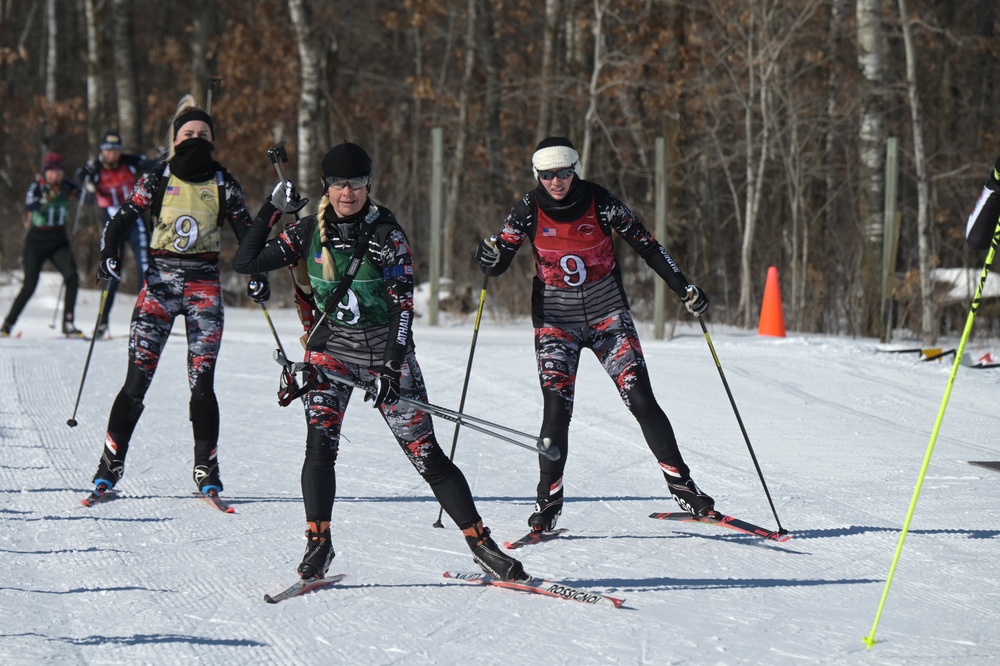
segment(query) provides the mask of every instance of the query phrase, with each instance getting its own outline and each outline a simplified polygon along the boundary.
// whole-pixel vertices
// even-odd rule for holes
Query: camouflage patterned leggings
[[[146,285],[139,295],[132,317],[129,342],[129,364],[125,383],[114,403],[109,418],[107,439],[117,446],[116,458],[123,461],[133,432],[143,408],[143,399],[151,383],[175,318],[183,315],[186,324],[188,351],[187,361],[189,388],[191,392],[190,415],[195,443],[195,464],[216,469],[216,450],[219,428],[219,411],[214,389],[214,372],[222,337],[224,315],[218,269],[214,262],[192,259],[164,259],[154,258],[149,266]]]
[[[431,416],[408,405],[380,406],[381,413],[397,442],[413,466],[429,485],[441,505],[459,528],[466,529],[480,521],[467,481],[461,471],[443,452],[436,440]],[[354,387],[335,382],[322,385],[306,394],[307,444],[301,479],[307,521],[330,521],[336,493],[335,465],[337,458],[344,415]],[[328,373],[334,373],[364,384],[374,382],[376,369],[352,363],[345,363],[326,353],[308,352],[305,360]],[[410,351],[404,360],[400,382],[401,396],[427,403],[426,391],[422,374],[414,354]]]
[[[614,382],[623,401],[638,422],[648,445],[667,477],[688,475],[689,471],[679,451],[671,424],[654,397],[646,364],[633,321],[628,313],[624,312],[610,317],[592,326],[565,327],[541,327],[535,329],[535,349],[543,400],[543,420],[539,436],[549,437],[563,454],[556,462],[539,455],[540,476],[537,492],[537,499],[562,498],[562,481],[567,458],[569,425],[573,413],[577,372],[582,348],[589,347]]]

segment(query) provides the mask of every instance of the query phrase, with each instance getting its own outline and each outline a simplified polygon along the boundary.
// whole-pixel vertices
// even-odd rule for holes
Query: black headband
[[[209,125],[214,140],[214,126],[211,116],[203,110],[197,108],[193,108],[184,112],[175,119],[173,123],[174,137],[176,136],[182,126],[188,122],[193,121],[202,121]]]

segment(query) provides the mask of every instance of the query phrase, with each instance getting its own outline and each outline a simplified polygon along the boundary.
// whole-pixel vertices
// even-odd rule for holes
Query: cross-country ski
[[[758,526],[740,519],[714,511],[712,511],[708,516],[695,516],[686,512],[675,512],[653,513],[648,517],[661,520],[702,523],[715,525],[736,531],[748,535],[761,537],[768,540],[779,542],[785,542],[793,537],[789,534],[784,534]]]
[[[347,574],[339,574],[319,579],[299,580],[280,592],[273,595],[265,594],[263,599],[266,603],[275,604],[288,599],[299,596],[330,587],[334,586],[345,578]]]
[[[504,581],[481,572],[466,572],[446,571],[443,577],[462,582],[483,585],[494,586],[503,588],[565,599],[591,605],[600,605],[621,608],[626,600],[595,592],[572,587],[560,581],[549,580],[533,577],[523,581]]]

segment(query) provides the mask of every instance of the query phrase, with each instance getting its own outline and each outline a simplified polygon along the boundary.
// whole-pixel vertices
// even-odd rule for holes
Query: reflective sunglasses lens
[[[538,175],[539,179],[545,181],[550,181],[557,177],[562,180],[569,179],[574,172],[573,167],[568,167],[555,171],[540,171]]]

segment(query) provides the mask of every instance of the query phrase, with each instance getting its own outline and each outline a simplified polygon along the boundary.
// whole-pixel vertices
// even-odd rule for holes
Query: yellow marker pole
[[[967,340],[970,335],[986,281],[1000,241],[1000,220],[998,220],[986,260],[968,316],[945,391],[932,432],[900,536],[871,631],[864,639],[869,651],[876,642],[875,633],[882,614],[891,584],[909,528],[917,501],[943,419]]]

